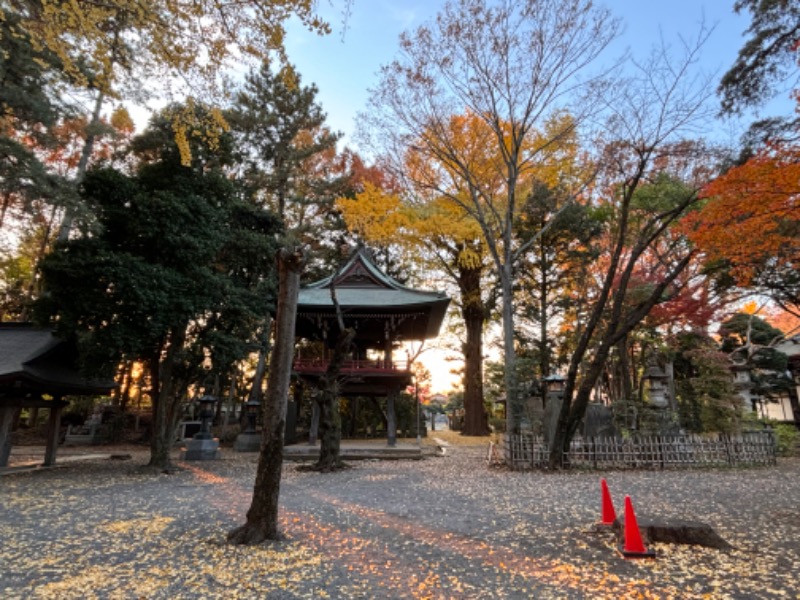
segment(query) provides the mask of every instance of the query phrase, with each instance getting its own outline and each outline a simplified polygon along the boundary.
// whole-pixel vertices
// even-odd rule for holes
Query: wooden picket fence
[[[758,430],[737,435],[719,434],[642,435],[628,438],[615,437],[577,438],[572,440],[569,451],[561,458],[565,467],[595,468],[668,468],[724,466],[763,466],[776,464],[776,442],[773,430]],[[506,465],[515,470],[522,470],[548,467],[549,451],[542,437],[523,433],[504,437],[502,456]]]

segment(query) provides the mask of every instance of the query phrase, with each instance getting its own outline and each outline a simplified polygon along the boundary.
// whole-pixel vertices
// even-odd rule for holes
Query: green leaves
[[[88,172],[83,185],[84,199],[94,208],[84,236],[68,241],[45,260],[42,269],[48,294],[39,305],[39,319],[57,315],[59,328],[68,334],[79,330],[89,364],[111,367],[117,359],[146,357],[161,346],[172,328],[194,330],[191,341],[208,352],[191,352],[201,360],[211,355],[215,367],[223,370],[246,353],[246,345],[269,309],[275,235],[280,226],[273,215],[241,201],[236,186],[216,168],[223,150],[193,154],[193,167],[182,167],[169,128],[168,112],[153,120],[151,129],[133,145],[142,164],[133,177],[109,168]]]

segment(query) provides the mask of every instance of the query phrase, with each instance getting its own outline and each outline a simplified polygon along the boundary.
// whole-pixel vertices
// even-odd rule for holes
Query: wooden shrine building
[[[93,395],[108,394],[115,386],[115,382],[103,382],[88,380],[79,373],[76,367],[77,350],[73,344],[58,338],[49,330],[37,328],[28,323],[0,323],[0,468],[7,467],[11,448],[12,425],[21,409],[49,409],[46,449],[43,465],[54,465],[59,437],[61,412],[68,403],[62,399],[70,395]]]
[[[337,316],[331,292],[333,288],[346,327],[353,327],[356,332],[351,357],[343,364],[341,394],[345,398],[365,397],[386,399],[386,427],[388,444],[394,447],[396,439],[395,401],[400,392],[412,383],[412,373],[408,361],[395,359],[393,352],[401,343],[436,338],[450,300],[444,293],[412,289],[401,284],[378,268],[363,249],[359,249],[336,274],[306,286],[299,293],[296,327],[297,338],[320,343],[322,354],[304,358],[300,349],[294,365],[295,372],[302,381],[313,386],[327,367],[338,333]],[[315,423],[312,417],[312,439],[315,438]]]

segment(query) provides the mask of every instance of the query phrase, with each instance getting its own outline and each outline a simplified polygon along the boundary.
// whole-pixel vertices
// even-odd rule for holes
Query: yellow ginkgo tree
[[[619,31],[619,24],[608,11],[587,0],[526,0],[522,1],[456,0],[445,5],[434,20],[401,37],[398,58],[382,68],[380,82],[373,91],[363,126],[376,134],[375,141],[395,155],[408,151],[417,155],[419,163],[436,163],[455,179],[462,196],[441,189],[480,225],[485,246],[500,284],[503,339],[504,381],[507,403],[507,429],[512,433],[520,428],[523,399],[517,380],[514,291],[514,273],[520,257],[529,250],[528,241],[516,237],[515,222],[525,195],[526,180],[550,149],[598,111],[602,78],[591,73],[591,66]],[[473,147],[454,144],[449,129],[451,115],[468,111],[482,121],[486,132],[476,139],[475,150],[482,149],[492,160],[475,167]],[[566,110],[572,115],[573,126],[549,127]]]
[[[342,198],[336,202],[349,227],[372,243],[400,245],[417,256],[425,257],[433,268],[445,274],[458,292],[457,300],[464,326],[464,394],[465,420],[463,433],[467,435],[485,435],[489,430],[483,402],[483,337],[487,322],[496,305],[499,290],[485,231],[489,228],[495,241],[502,237],[505,179],[502,153],[486,141],[492,137],[492,129],[477,115],[469,111],[450,117],[442,127],[424,131],[419,142],[435,149],[431,158],[416,151],[418,144],[411,144],[396,178],[402,193],[393,193],[368,185],[354,198]],[[556,186],[579,174],[579,150],[571,116],[562,114],[549,121],[545,130],[531,135],[531,142],[540,143],[546,136],[550,141],[549,147],[519,181],[520,194],[527,194],[534,184]],[[455,151],[470,167],[470,180],[466,181],[450,157]],[[484,198],[478,199],[484,212],[474,210],[471,203],[475,188],[483,190]],[[521,202],[516,209],[515,218],[525,218]],[[552,130],[564,132],[557,140]]]
[[[460,310],[465,332],[462,348],[464,356],[464,397],[465,419],[462,433],[466,435],[485,435],[489,432],[487,416],[483,404],[483,332],[492,303],[491,295],[484,293],[487,262],[479,225],[457,205],[443,197],[423,198],[412,193],[402,194],[388,192],[368,183],[354,198],[339,198],[336,203],[349,228],[371,243],[399,246],[430,264],[432,268],[447,274],[448,278],[458,290],[457,304]]]

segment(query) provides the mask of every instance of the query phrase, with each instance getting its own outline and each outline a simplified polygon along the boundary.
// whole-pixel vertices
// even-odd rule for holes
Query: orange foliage
[[[85,115],[70,119],[65,119],[51,128],[50,133],[57,142],[50,147],[38,150],[41,160],[55,172],[63,176],[69,176],[77,170],[87,137],[87,130],[89,126],[89,120]],[[135,127],[129,115],[125,109],[116,109],[111,115],[109,119],[102,117],[99,125],[103,132],[95,138],[90,161],[94,162],[112,159],[113,154],[124,146],[134,134]]]
[[[787,311],[777,310],[766,316],[767,323],[780,330],[789,336],[800,334],[800,317],[797,316]]]
[[[800,147],[774,147],[757,155],[742,165],[734,168],[712,182],[702,192],[702,197],[708,200],[704,208],[686,218],[689,236],[710,259],[727,259],[732,265],[734,275],[742,286],[750,283],[758,268],[771,257],[779,257],[784,261],[797,264],[800,258]]]

